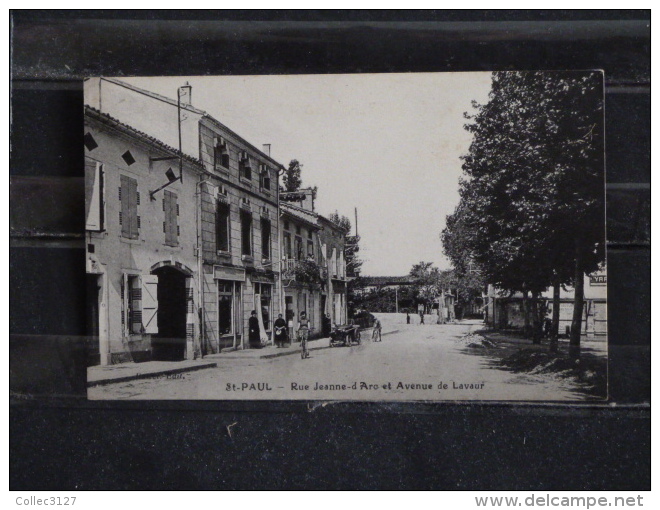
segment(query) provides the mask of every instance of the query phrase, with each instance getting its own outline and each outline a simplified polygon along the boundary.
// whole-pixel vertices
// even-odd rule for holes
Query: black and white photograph
[[[604,73],[599,70],[414,73],[140,77],[89,77],[84,82],[85,232],[86,317],[88,337],[93,338],[87,371],[87,398],[94,400],[229,400],[602,402],[608,398],[607,283],[605,240]]]

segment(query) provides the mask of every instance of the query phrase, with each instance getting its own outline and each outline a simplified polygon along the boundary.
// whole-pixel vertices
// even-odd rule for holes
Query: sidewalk
[[[115,365],[87,367],[87,386],[90,387],[141,379],[160,378],[175,378],[179,374],[192,371],[210,368],[215,368],[219,365],[216,360],[247,359],[267,359],[300,354],[300,343],[293,343],[288,347],[280,348],[270,345],[261,349],[250,349],[234,350],[208,355],[198,360],[168,361],[152,361],[140,363],[123,363]],[[316,351],[330,348],[330,339],[327,337],[308,341],[308,351]],[[372,328],[361,330],[363,342],[371,339]],[[382,333],[383,336],[395,333],[400,330],[396,329]]]
[[[300,343],[294,342],[290,346],[281,348],[272,345],[259,349],[246,349],[226,351],[221,353],[208,355],[204,357],[205,360],[210,359],[269,359],[291,355],[300,355]],[[330,337],[308,340],[308,351],[314,351],[321,350],[330,348]],[[371,337],[371,328],[360,330],[363,340]]]
[[[203,369],[217,367],[217,363],[205,360],[185,360],[181,361],[152,361],[140,363],[124,363],[106,366],[98,366],[88,367],[87,372],[87,386],[90,387],[94,386],[128,381],[130,380],[156,378],[176,378],[177,374]]]

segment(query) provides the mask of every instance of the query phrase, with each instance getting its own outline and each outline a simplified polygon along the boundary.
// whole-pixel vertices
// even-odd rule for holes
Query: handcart
[[[361,343],[360,325],[349,324],[351,325],[335,325],[332,329],[330,336],[330,347],[343,346],[350,346],[354,344],[360,345]]]

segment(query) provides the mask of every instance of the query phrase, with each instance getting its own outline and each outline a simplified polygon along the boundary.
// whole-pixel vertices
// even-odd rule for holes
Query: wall
[[[147,335],[135,335],[125,337],[121,321],[123,305],[121,294],[123,274],[149,275],[153,266],[160,263],[178,264],[193,276],[193,300],[198,303],[195,248],[197,243],[195,193],[195,187],[199,177],[198,171],[193,171],[189,163],[184,165],[184,181],[174,183],[166,189],[177,194],[179,209],[178,223],[180,231],[178,246],[169,246],[165,244],[163,201],[163,191],[159,192],[151,202],[149,192],[168,181],[164,173],[174,162],[168,161],[150,163],[149,156],[161,157],[167,154],[151,144],[137,140],[131,136],[90,118],[85,118],[85,131],[92,135],[98,146],[92,150],[84,149],[87,160],[102,163],[104,172],[105,231],[86,233],[88,272],[104,274],[104,287],[101,292],[102,306],[107,316],[107,322],[100,325],[101,333],[106,335],[109,352],[102,352],[102,359],[105,363],[131,360],[130,351],[149,351],[151,338]],[[140,201],[137,209],[140,220],[139,235],[137,239],[127,239],[121,236],[119,188],[121,174],[137,179]],[[129,166],[121,157],[129,149],[136,162]],[[194,324],[193,341],[198,342],[198,322],[194,313],[190,319]],[[187,346],[187,356],[192,357],[195,348],[192,344]],[[90,254],[91,245],[95,251]]]
[[[325,251],[324,255],[327,262],[328,272],[328,298],[331,308],[331,314],[332,322],[338,324],[344,324],[348,323],[347,308],[346,273],[345,262],[343,255],[345,242],[345,232],[335,226],[332,222],[319,215],[319,222],[322,228],[319,232],[319,241],[321,245],[325,245]],[[339,262],[339,268],[337,269],[337,258],[333,258],[333,249],[335,256],[340,253]],[[332,307],[333,300],[337,306]]]
[[[321,296],[326,292],[318,285],[311,285],[298,282],[283,275],[283,288],[285,300],[287,296],[292,299],[294,318],[294,331],[297,330],[301,312],[306,311],[312,330],[311,337],[320,337],[322,330],[322,323]],[[318,232],[318,228],[313,226],[282,209],[280,225],[280,237],[281,243],[280,248],[283,259],[287,255],[284,245],[285,239],[284,233],[286,232],[290,235],[292,247],[292,259],[296,260],[295,239],[297,235],[302,238],[303,260],[308,260],[308,252],[307,245],[310,231],[313,245],[313,259],[317,264],[322,265],[319,259],[320,252]],[[300,228],[300,234],[296,233]]]
[[[119,80],[109,81],[109,79],[91,78],[84,83],[85,103],[153,137],[174,148],[179,149],[177,94],[177,89],[172,89],[170,98],[163,98],[152,93],[125,84],[121,85]],[[194,158],[199,159],[199,121],[204,113],[193,108],[182,109],[181,135],[182,139],[182,152]],[[181,86],[185,83],[182,79]]]
[[[205,279],[204,283],[205,309],[205,331],[212,353],[226,347],[246,347],[247,330],[250,313],[255,307],[254,284],[258,282],[272,284],[270,327],[280,311],[280,289],[279,274],[280,246],[278,224],[277,192],[278,186],[277,169],[271,160],[253,149],[234,134],[206,116],[200,123],[199,134],[200,156],[207,174],[206,181],[201,187],[201,213],[202,253]],[[229,336],[219,335],[217,320],[217,276],[223,272],[233,278],[242,278],[240,326]],[[230,212],[230,239],[228,252],[219,254],[216,245],[216,221],[218,200],[228,203]],[[248,211],[252,219],[252,260],[242,258],[241,211]],[[214,139],[221,137],[227,142],[229,157],[229,166],[225,168],[214,166]],[[252,178],[249,182],[239,176],[239,153],[242,149],[247,151],[253,163]],[[265,258],[262,252],[262,223],[266,218],[271,222],[270,258]],[[268,166],[271,178],[271,191],[260,189],[259,167],[262,163]],[[242,204],[244,200],[249,200],[249,209]],[[243,276],[230,276],[242,272]]]

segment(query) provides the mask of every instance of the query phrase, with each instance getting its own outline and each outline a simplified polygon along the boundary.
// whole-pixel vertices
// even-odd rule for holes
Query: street
[[[301,360],[298,344],[290,348],[296,354],[267,359],[246,359],[227,353],[216,358],[219,367],[200,371],[111,384],[89,388],[89,399],[203,399],[226,400],[263,399],[345,400],[428,401],[451,400],[549,401],[585,399],[576,383],[548,374],[513,373],[491,366],[493,358],[486,353],[467,348],[463,337],[483,327],[480,321],[462,321],[456,324],[417,324],[418,317],[409,326],[400,316],[383,314],[381,318],[385,334],[380,343],[365,337],[361,345],[313,350],[309,359]]]

